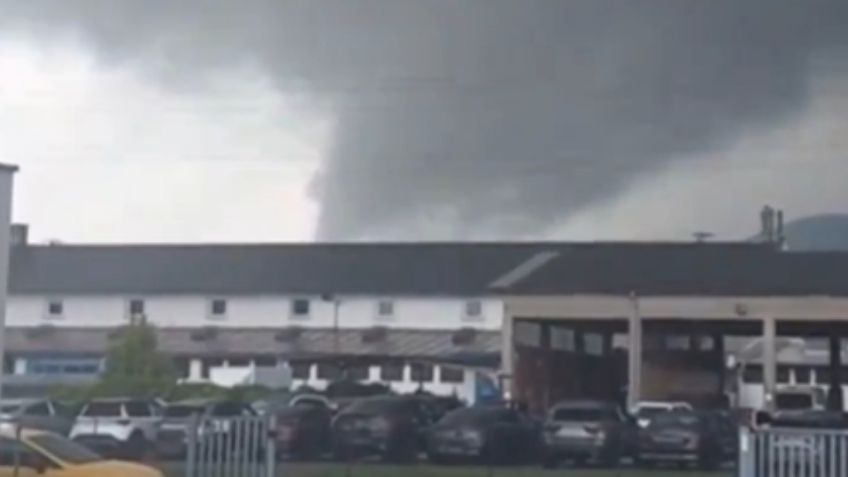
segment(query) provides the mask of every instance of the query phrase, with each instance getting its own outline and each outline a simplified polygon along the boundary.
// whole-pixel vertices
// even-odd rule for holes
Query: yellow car
[[[162,473],[150,467],[132,463],[106,460],[84,447],[66,438],[47,432],[31,430],[24,430],[17,434],[7,429],[0,431],[0,477],[25,477],[29,476],[52,477],[163,477]]]

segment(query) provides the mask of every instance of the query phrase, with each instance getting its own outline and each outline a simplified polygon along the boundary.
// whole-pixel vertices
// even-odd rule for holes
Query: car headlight
[[[599,431],[595,434],[595,438],[596,442],[600,443],[604,443],[607,439],[607,432],[602,430],[600,431]]]
[[[482,445],[483,439],[482,433],[476,430],[469,429],[468,430],[464,430],[461,434],[463,440],[468,443],[472,445],[478,446]]]

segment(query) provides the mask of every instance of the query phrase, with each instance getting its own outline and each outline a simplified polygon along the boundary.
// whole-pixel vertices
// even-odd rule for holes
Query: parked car
[[[594,401],[576,401],[557,404],[550,409],[544,427],[544,460],[546,467],[554,467],[562,461],[570,460],[580,464],[591,461],[607,466],[617,466],[622,457],[631,456],[635,453],[638,436],[638,427],[634,419],[628,415],[614,402]]]
[[[143,465],[125,462],[108,461],[85,447],[57,434],[36,430],[23,430],[19,435],[0,429],[0,477],[43,475],[51,477],[163,477],[160,471]]]
[[[105,455],[127,458],[140,458],[146,456],[156,441],[161,418],[157,413],[155,404],[147,400],[119,398],[115,399],[102,399],[94,400],[84,405],[71,430],[70,437],[74,440]]]
[[[719,415],[712,413],[683,410],[658,414],[652,418],[650,424],[640,432],[637,460],[641,465],[650,465],[660,463],[673,463],[685,465],[693,465],[706,470],[715,469],[722,463],[732,458],[732,445],[728,441],[729,437],[727,427]]]
[[[294,407],[303,406],[323,408],[331,412],[335,412],[338,406],[327,397],[323,395],[310,393],[308,394],[297,394],[291,397],[288,403],[289,406]]]
[[[67,415],[63,407],[57,403],[49,400],[33,399],[23,399],[19,400],[6,400],[0,401],[0,425],[11,424],[26,428],[53,432],[64,436],[68,435],[73,424],[73,419]]]
[[[683,402],[649,401],[643,401],[635,405],[631,411],[631,415],[635,417],[640,427],[644,428],[648,427],[652,418],[657,414],[675,411],[692,411],[693,409],[690,404]]]
[[[301,401],[292,406],[280,407],[271,411],[276,419],[276,429],[277,447],[279,454],[295,458],[308,458],[313,459],[319,457],[328,450],[331,434],[332,411],[329,407],[315,405],[310,402]]]
[[[436,463],[467,460],[488,463],[528,463],[537,461],[542,444],[541,428],[539,424],[527,415],[516,410],[502,407],[476,407],[455,410],[444,416],[428,431],[426,448],[429,458]]]
[[[347,459],[369,455],[378,456],[384,459],[396,461],[407,461],[414,460],[423,447],[424,430],[432,423],[420,400],[409,396],[384,396],[365,398],[354,402],[337,414],[332,423],[332,447],[334,455],[337,459]]]
[[[158,456],[168,458],[182,457],[187,453],[188,431],[191,425],[198,425],[198,438],[210,438],[228,432],[226,421],[215,421],[222,419],[255,416],[256,414],[252,407],[241,402],[215,399],[196,399],[172,403],[166,406],[163,411],[163,418],[159,429],[156,450]]]

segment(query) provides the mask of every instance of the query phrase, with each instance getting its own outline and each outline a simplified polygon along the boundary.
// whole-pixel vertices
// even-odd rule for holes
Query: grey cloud
[[[105,62],[127,63],[165,81],[184,82],[203,76],[205,71],[242,62],[261,65],[284,91],[307,91],[338,114],[338,127],[331,151],[313,187],[322,207],[318,236],[330,239],[383,235],[404,238],[531,235],[586,207],[611,198],[638,177],[654,173],[690,153],[723,149],[741,136],[768,127],[802,109],[808,100],[813,58],[824,54],[846,67],[844,49],[848,35],[846,7],[836,0],[464,0],[172,1],[0,0],[5,22],[21,22],[40,34],[76,32],[95,47]],[[429,220],[441,221],[438,234],[418,225]]]

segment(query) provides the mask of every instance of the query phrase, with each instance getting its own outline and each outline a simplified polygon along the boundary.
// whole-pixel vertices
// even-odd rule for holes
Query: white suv
[[[155,402],[136,399],[98,399],[90,402],[83,407],[70,433],[71,438],[107,456],[130,458],[140,458],[148,454],[156,441],[161,419]]]

